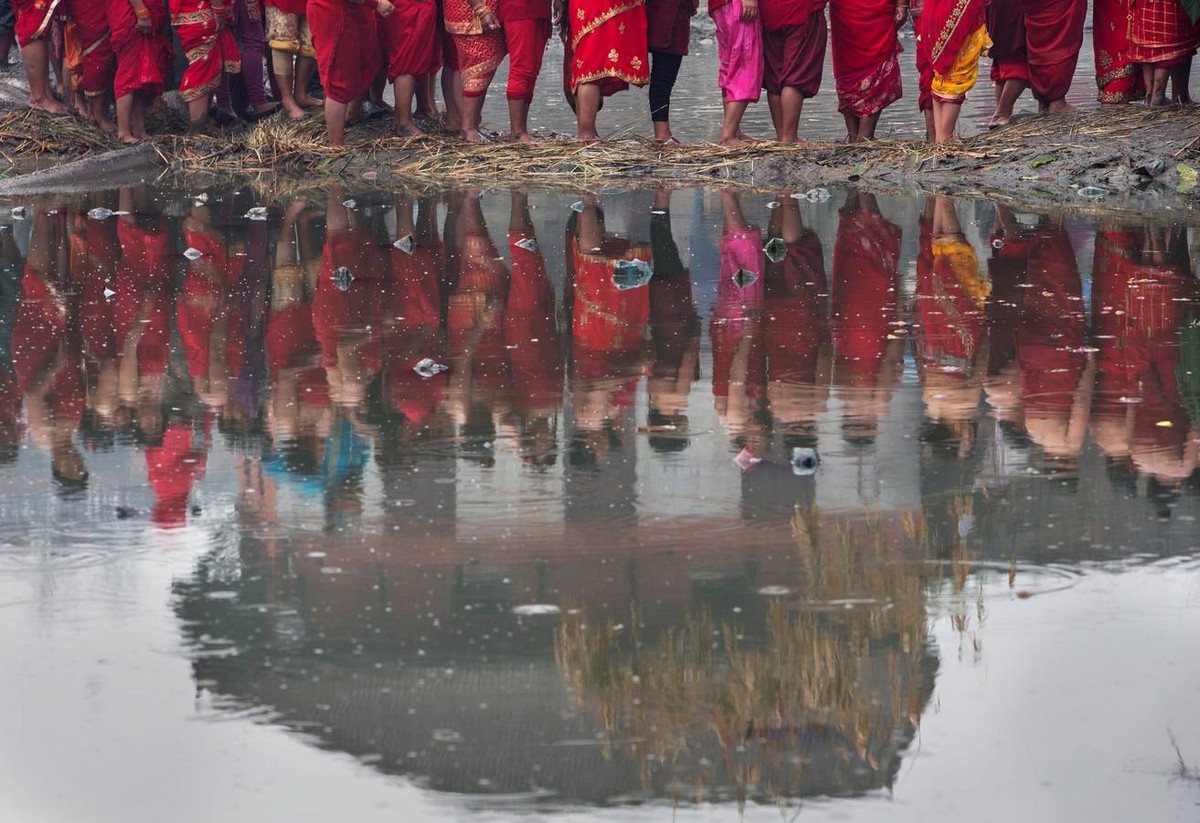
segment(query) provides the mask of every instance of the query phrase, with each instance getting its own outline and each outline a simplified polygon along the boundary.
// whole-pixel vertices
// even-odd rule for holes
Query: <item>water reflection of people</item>
[[[687,409],[693,383],[699,376],[700,322],[693,295],[691,273],[683,263],[672,231],[670,208],[671,190],[660,190],[655,193],[650,225],[654,275],[649,287],[651,364],[647,376],[649,446],[656,451],[669,452],[686,449],[689,423]]]
[[[987,363],[987,349],[985,331],[985,304],[990,291],[990,281],[981,273],[977,254],[963,234],[953,200],[937,196],[928,204],[922,228],[917,264],[917,286],[914,313],[918,357],[926,414],[931,423],[945,428],[948,438],[959,445],[960,456],[965,456],[972,448]]]
[[[52,475],[62,491],[86,487],[88,475],[82,456],[75,443],[75,436],[82,422],[86,393],[81,341],[77,324],[78,283],[72,282],[68,258],[69,250],[65,209],[39,203],[34,210],[34,220],[22,283],[22,296],[13,331],[13,367],[23,396],[27,423],[34,441],[50,454]]]
[[[557,451],[555,419],[562,402],[562,354],[554,290],[546,271],[546,262],[537,241],[526,192],[515,189],[511,194],[508,242],[512,271],[503,324],[505,341],[509,354],[512,385],[509,410],[501,422],[503,432],[514,438],[519,456],[526,465],[543,468],[555,464]]]
[[[739,192],[724,189],[721,193],[723,228],[720,241],[720,264],[717,298],[710,322],[713,358],[713,390],[716,412],[733,439],[734,445],[746,451],[748,458],[763,454],[768,449],[769,421],[765,405],[766,373],[762,315],[765,263],[761,228],[749,223],[743,212]]]
[[[1022,297],[1019,323],[1017,356],[1020,365],[1024,429],[1047,456],[1065,467],[1073,467],[1083,446],[1090,410],[1095,363],[1094,355],[1086,350],[1087,323],[1080,276],[1071,242],[1061,225],[1043,217],[1030,233],[1026,289]]]
[[[573,459],[584,464],[602,461],[610,448],[624,444],[627,432],[621,413],[632,407],[645,359],[645,335],[650,313],[650,296],[648,287],[618,288],[614,279],[619,261],[652,259],[652,249],[607,231],[603,214],[595,197],[583,197],[583,210],[569,220],[567,249],[568,273],[572,287],[571,384],[572,413],[575,429],[572,446]]]
[[[901,229],[881,215],[874,195],[851,189],[840,212],[833,256],[832,296],[834,357],[834,383],[845,406],[842,433],[849,443],[862,444],[873,442],[880,418],[886,413],[888,403],[900,377],[904,339],[899,329],[898,284]]]
[[[1101,225],[1096,241],[1093,274],[1097,360],[1096,397],[1090,428],[1094,440],[1114,462],[1129,463],[1162,484],[1175,485],[1195,472],[1200,439],[1180,400],[1180,333],[1200,292],[1191,270],[1186,228],[1150,225],[1134,229],[1109,223]]]

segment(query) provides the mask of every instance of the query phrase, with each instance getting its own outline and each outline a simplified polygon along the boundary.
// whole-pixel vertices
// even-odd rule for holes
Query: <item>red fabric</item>
[[[436,71],[441,62],[440,41],[437,35],[437,7],[431,0],[400,0],[392,14],[378,23],[379,33],[386,50],[387,60],[387,77],[392,80],[401,75],[425,76]]]
[[[308,21],[312,31],[320,76],[327,95],[337,103],[348,104],[365,94],[378,71],[380,51],[378,43],[377,12],[366,6],[349,3],[344,0],[308,0],[307,11]]]
[[[64,5],[75,24],[75,29],[83,54],[80,86],[86,96],[97,96],[108,92],[111,88],[116,68],[116,60],[112,47],[104,3],[96,0],[66,0]]]
[[[823,12],[826,4],[826,0],[760,0],[760,12],[764,31],[768,33],[786,28],[805,25],[815,12]]]
[[[45,391],[56,419],[80,421],[85,405],[84,375],[77,346],[68,338],[68,309],[61,305],[61,297],[50,290],[40,273],[27,269],[22,280],[22,295],[12,332],[12,364],[20,389],[27,393],[39,379],[53,375]],[[61,349],[65,353],[64,363],[54,366]]]
[[[509,247],[512,263],[512,271],[504,320],[504,339],[510,350],[510,366],[513,383],[513,402],[526,411],[553,408],[561,403],[563,391],[559,336],[555,319],[554,290],[546,272],[545,261],[541,253],[519,247],[515,244],[524,237],[523,232],[509,232]]]
[[[496,247],[486,233],[468,233],[463,242],[460,259],[460,274],[450,299],[446,317],[448,348],[451,358],[464,357],[470,340],[474,340],[471,356],[473,377],[478,383],[495,388],[506,388],[508,380],[508,353],[505,347],[500,319],[487,309],[503,306],[508,284],[508,272],[498,254]]]
[[[267,319],[266,338],[265,343],[271,377],[277,379],[281,370],[298,366],[305,359],[304,354],[314,354],[317,350],[312,315],[312,307],[306,302],[271,311]]]
[[[462,79],[464,96],[471,97],[481,96],[485,94],[497,70],[503,61],[507,48],[503,30],[474,34],[453,34]]]
[[[541,20],[550,21],[552,17],[551,0],[499,0],[498,7],[498,15],[507,32],[507,24],[514,21],[527,20]]]
[[[971,371],[984,332],[985,316],[982,306],[976,301],[960,278],[960,274],[942,258],[935,257],[931,248],[922,248],[917,259],[917,279],[914,312],[918,324],[917,343],[918,356],[925,370],[965,376]],[[923,243],[931,243],[932,238],[926,233],[921,239]]]
[[[106,361],[115,357],[117,353],[113,336],[113,320],[111,303],[104,291],[112,287],[120,256],[120,250],[116,233],[116,221],[97,221],[89,219],[86,224],[86,236],[88,267],[83,282],[80,316],[80,328],[86,354],[95,360]]]
[[[987,53],[992,60],[991,79],[996,82],[1003,82],[1010,79],[1028,80],[1029,76],[1026,32],[1022,7],[1007,0],[989,0],[986,4],[986,21],[989,35],[993,44]]]
[[[1023,299],[1018,342],[1018,356],[1021,366],[1021,386],[1027,415],[1034,417],[1066,417],[1073,402],[1073,394],[1079,384],[1087,357],[1081,350],[1086,340],[1086,318],[1082,300],[1082,286],[1073,249],[1066,233],[1059,228],[1038,228],[1030,238],[1028,280],[1031,285]]]
[[[188,500],[193,485],[204,476],[206,465],[206,453],[193,447],[193,432],[190,424],[171,424],[164,433],[161,445],[148,447],[145,454],[149,484],[154,492],[156,501],[152,516],[153,522],[161,528],[176,528],[185,526]]]
[[[806,22],[766,30],[763,37],[764,71],[763,87],[770,94],[779,95],[784,87],[797,87],[805,98],[814,97],[819,91],[822,79],[827,39],[827,26],[823,8],[818,8],[809,15]]]
[[[763,313],[769,319],[766,324],[765,341],[771,381],[812,384],[815,379],[819,352],[828,335],[828,291],[821,240],[815,232],[806,232],[798,241],[787,244],[787,254],[779,263],[767,262],[765,275]]]
[[[839,110],[860,117],[866,117],[877,113],[903,96],[899,62],[901,49],[894,20],[895,0],[843,0],[830,5],[830,23],[833,69],[839,102]]]
[[[918,104],[919,110],[923,112],[932,110],[933,101],[932,90],[933,71],[931,54],[932,50],[932,39],[924,35],[924,25],[921,17],[914,5],[913,12],[913,27],[916,34],[916,57],[915,62],[918,75],[918,87],[919,91]]]
[[[648,21],[641,0],[572,0],[570,16],[571,40],[569,52],[570,66],[570,89],[573,93],[579,83],[599,84],[602,96],[608,96],[628,88],[630,84],[640,86],[649,83],[649,66],[647,32]]]
[[[1031,87],[1035,98],[1043,104],[1064,99],[1070,88],[1083,39],[1083,29],[1087,11],[1087,0],[1022,0],[1025,22]]]
[[[1104,103],[1120,103],[1141,99],[1145,93],[1140,67],[1130,57],[1129,21],[1130,0],[1095,0],[1093,15],[1093,42],[1099,102]]]
[[[105,0],[106,18],[111,34],[111,41],[116,60],[116,71],[114,81],[114,95],[118,98],[141,91],[152,99],[161,95],[172,54],[172,48],[166,31],[167,19],[165,0],[143,0],[144,5],[151,14],[154,33],[145,36],[136,29],[137,18],[128,0]]]
[[[897,315],[897,284],[901,233],[899,228],[876,213],[861,210],[840,216],[833,254],[832,284],[833,302],[833,335],[836,367],[855,376],[873,381],[879,371]]]
[[[354,339],[364,367],[371,372],[378,372],[382,364],[379,330],[381,324],[384,293],[380,281],[388,269],[388,258],[368,234],[350,228],[328,232],[324,249],[317,293],[312,306],[313,327],[322,351],[322,363],[329,368],[339,363],[338,344],[349,337]],[[333,272],[344,266],[352,272],[354,279],[347,291],[340,291],[333,283]]]
[[[12,6],[17,16],[15,31],[18,44],[23,47],[36,40],[44,40],[50,37],[52,23],[60,0],[12,0]]]
[[[536,81],[540,73],[547,42],[551,33],[551,22],[547,19],[537,19],[527,18],[505,22],[504,33],[508,44],[509,60],[509,71],[507,87],[507,98],[511,100],[533,100]]]
[[[167,296],[173,263],[170,238],[162,225],[148,227],[121,220],[116,228],[122,251],[122,261],[118,270],[114,298],[114,331],[118,351],[122,350],[130,336],[140,331],[136,353],[139,374],[156,375],[166,372],[170,334]]]
[[[1160,67],[1168,67],[1182,63],[1195,53],[1200,43],[1200,26],[1193,24],[1180,0],[1131,0],[1131,15],[1129,59],[1139,63],[1150,63]]]
[[[932,69],[939,74],[947,74],[953,66],[966,39],[985,23],[983,0],[926,0],[921,18],[923,47],[927,48]]]
[[[171,22],[179,38],[188,62],[180,83],[179,91],[184,101],[192,101],[208,97],[220,83],[224,73],[241,73],[241,57],[236,40],[231,29],[225,26],[218,31],[216,18],[212,8],[212,0],[170,0]]]
[[[274,7],[287,14],[293,14],[302,15],[306,13],[307,0],[265,0],[265,6]]]
[[[568,249],[574,274],[574,295],[572,315],[572,350],[576,374],[586,380],[617,376],[631,364],[636,363],[642,352],[649,313],[649,288],[618,290],[613,282],[614,264],[617,259],[648,258],[648,251],[636,249],[626,240],[612,235],[605,235],[599,254],[580,250],[578,241],[572,239]]]
[[[692,0],[645,0],[645,6],[648,23],[648,51],[679,55],[688,55],[690,36],[690,23],[692,15]]]

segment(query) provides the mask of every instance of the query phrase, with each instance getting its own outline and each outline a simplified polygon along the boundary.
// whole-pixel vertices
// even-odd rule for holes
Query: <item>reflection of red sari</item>
[[[114,330],[118,347],[122,349],[131,336],[140,332],[136,352],[139,374],[156,375],[166,372],[170,334],[167,295],[170,279],[171,258],[170,239],[162,226],[145,227],[122,219],[117,228],[122,251],[122,263],[118,271],[114,299]]]
[[[68,307],[62,305],[63,297],[50,289],[40,273],[27,269],[22,282],[22,296],[13,329],[12,363],[21,389],[28,392],[38,380],[53,370],[53,377],[46,389],[56,419],[71,420],[77,424],[83,414],[85,390],[77,342],[68,330]],[[56,367],[55,362],[62,346],[66,359]]]
[[[507,383],[508,363],[499,313],[503,307],[508,285],[508,272],[500,259],[496,247],[485,233],[467,233],[463,241],[459,260],[460,275],[450,298],[446,321],[450,356],[456,358],[466,357],[470,339],[475,339],[470,354],[473,377],[482,383],[494,387],[502,387]]]
[[[630,84],[641,86],[649,83],[648,38],[648,24],[642,0],[569,0],[571,66],[570,77],[571,92],[581,83],[595,83],[600,85],[602,95],[607,96],[627,88]]]
[[[152,98],[157,98],[162,92],[172,52],[166,29],[166,0],[143,0],[144,5],[151,15],[153,34],[144,36],[136,27],[137,19],[128,0],[105,0],[106,17],[111,34],[111,41],[116,60],[116,71],[114,81],[114,94],[118,98],[141,91]]]
[[[225,366],[228,374],[238,374],[245,356],[239,344],[240,336],[239,310],[226,296],[240,277],[244,257],[229,258],[221,241],[210,233],[185,228],[184,243],[203,252],[205,256],[199,260],[190,262],[181,287],[177,312],[177,324],[190,376],[194,379],[208,378],[212,356],[211,346],[214,330],[223,331]]]
[[[381,369],[382,352],[379,331],[383,305],[381,283],[382,275],[387,269],[387,259],[368,233],[352,229],[344,229],[327,234],[317,292],[312,307],[312,319],[315,335],[321,346],[323,366],[334,367],[339,363],[338,344],[353,338],[366,371],[376,373]],[[341,291],[334,285],[333,272],[344,265],[355,276],[347,291]]]
[[[864,118],[877,113],[902,97],[899,57],[901,50],[894,21],[895,7],[893,0],[843,0],[831,4],[829,8],[833,66],[840,111]]]
[[[98,221],[89,219],[86,224],[86,238],[88,265],[82,285],[82,298],[80,312],[80,326],[86,355],[94,360],[105,361],[113,359],[117,354],[113,334],[113,320],[110,299],[104,292],[112,287],[120,256],[116,221]]]
[[[170,0],[171,22],[179,38],[188,61],[180,85],[180,94],[184,100],[190,102],[208,97],[220,83],[224,73],[241,73],[241,59],[236,40],[231,30],[225,26],[219,30],[211,0]]]
[[[642,354],[646,327],[649,317],[649,289],[645,287],[625,290],[618,290],[613,282],[614,264],[618,259],[649,258],[648,250],[631,246],[627,240],[611,235],[604,235],[600,252],[583,252],[577,240],[570,238],[568,252],[574,273],[573,328],[572,346],[576,374],[585,379],[629,376]]]
[[[1065,419],[1069,414],[1086,362],[1086,354],[1081,351],[1086,335],[1086,320],[1082,297],[1082,286],[1073,249],[1063,229],[1043,227],[1034,231],[1030,239],[1028,276],[1031,286],[1024,297],[1018,339],[1018,356],[1021,366],[1021,388],[1028,416]]]
[[[377,14],[373,8],[340,0],[309,0],[307,8],[308,21],[314,37],[314,43],[321,79],[327,95],[336,102],[346,104],[365,94],[377,73],[380,57],[377,28]]]
[[[772,381],[812,384],[815,380],[818,354],[828,335],[828,289],[824,268],[822,245],[816,232],[806,232],[797,242],[787,244],[787,255],[778,263],[767,262],[764,289],[764,316],[768,318],[765,337],[769,363],[769,376]]]
[[[559,406],[562,398],[562,379],[558,332],[555,317],[553,288],[546,273],[545,262],[540,252],[528,250],[516,245],[525,236],[519,232],[509,232],[509,246],[512,263],[512,273],[504,321],[504,334],[507,345],[511,347],[510,357],[515,404],[528,410],[539,410]]]
[[[19,46],[23,47],[34,41],[48,38],[57,8],[61,0],[12,0],[12,4],[17,17],[15,32]]]
[[[1095,0],[1093,18],[1094,55],[1100,103],[1119,103],[1137,100],[1144,96],[1144,85],[1139,67],[1129,56],[1129,18],[1130,0]]]
[[[1120,420],[1126,418],[1129,407],[1124,400],[1131,398],[1139,401],[1134,408],[1136,419],[1134,437],[1157,448],[1179,450],[1188,438],[1189,423],[1178,399],[1177,370],[1179,358],[1178,333],[1198,295],[1196,281],[1191,277],[1186,253],[1161,263],[1138,262],[1135,251],[1142,248],[1145,240],[1139,230],[1101,230],[1096,238],[1093,277],[1098,354],[1096,416]],[[1164,419],[1173,422],[1170,427],[1156,425]]]
[[[442,402],[450,375],[443,373],[427,379],[416,373],[413,366],[419,360],[425,357],[444,363],[444,342],[440,335],[441,314],[439,290],[439,280],[444,252],[444,245],[437,239],[417,241],[410,255],[395,248],[391,251],[392,279],[388,308],[388,336],[385,340],[387,363],[384,376],[385,395],[390,408],[403,414],[406,419],[418,425],[423,424]]]
[[[1020,0],[1024,6],[1031,88],[1035,98],[1042,104],[1064,99],[1070,88],[1083,40],[1083,29],[1087,11],[1087,0]]]
[[[833,258],[833,308],[835,364],[839,371],[846,371],[852,378],[873,383],[879,371],[897,315],[896,293],[901,233],[899,228],[876,213],[859,210],[843,215],[838,225]]]
[[[193,484],[204,476],[206,464],[206,452],[193,447],[193,432],[191,424],[172,424],[164,432],[161,445],[147,447],[145,454],[149,483],[154,492],[156,501],[152,517],[153,521],[158,527],[166,529],[183,527],[186,522],[188,500]]]

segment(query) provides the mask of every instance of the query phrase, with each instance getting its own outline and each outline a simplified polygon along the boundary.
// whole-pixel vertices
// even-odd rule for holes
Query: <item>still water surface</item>
[[[1196,468],[1200,434],[1200,332],[1194,227],[1059,219],[972,201],[901,199],[834,191],[829,199],[697,190],[583,195],[479,191],[417,199],[333,188],[326,202],[198,189],[132,189],[37,203],[0,231],[0,805],[3,820],[703,820],[766,819],[1194,820],[1200,811],[1200,539]]]

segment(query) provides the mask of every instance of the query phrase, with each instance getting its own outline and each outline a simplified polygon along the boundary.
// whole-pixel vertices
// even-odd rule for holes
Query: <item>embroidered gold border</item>
[[[621,80],[635,86],[646,86],[649,82],[649,77],[648,73],[643,75],[629,75],[617,70],[606,70],[597,72],[578,78],[572,78],[572,91],[580,84],[594,83],[600,80],[611,78]]]
[[[944,51],[952,34],[957,28],[971,0],[959,0],[949,16],[938,37],[931,52],[931,61],[936,64]]]
[[[39,39],[43,36],[53,20],[54,13],[61,0],[50,0],[49,6],[44,13],[44,17],[40,26],[32,39]]]
[[[602,15],[592,20],[577,32],[572,31],[572,49],[577,48],[580,41],[586,35],[591,33],[608,21],[621,14],[644,5],[643,0],[633,0],[633,1],[614,8],[610,9]]]

